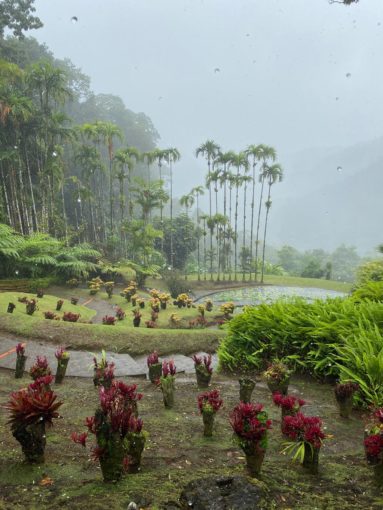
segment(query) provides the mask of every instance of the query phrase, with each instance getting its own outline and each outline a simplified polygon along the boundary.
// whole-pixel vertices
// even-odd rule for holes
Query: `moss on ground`
[[[69,438],[72,431],[84,432],[84,418],[93,413],[97,403],[97,393],[90,379],[67,379],[56,391],[65,404],[61,408],[62,420],[56,420],[55,427],[47,432],[46,465],[32,466],[24,464],[19,444],[13,438],[6,423],[6,414],[0,414],[0,509],[53,510],[64,507],[73,510],[88,508],[100,509],[126,510],[128,503],[133,500],[146,509],[166,508],[168,501],[177,502],[181,491],[185,484],[199,477],[244,473],[244,456],[234,441],[227,416],[238,399],[238,384],[235,378],[214,374],[212,386],[220,389],[224,400],[224,408],[217,414],[214,438],[208,439],[202,438],[202,420],[197,411],[196,398],[199,393],[194,378],[177,375],[176,403],[172,411],[164,410],[161,392],[147,381],[136,381],[144,396],[138,407],[149,435],[140,473],[127,476],[118,484],[103,484],[98,464],[89,459],[89,451],[71,442]],[[267,496],[261,505],[262,509],[377,509],[382,507],[382,494],[373,486],[371,470],[365,462],[363,448],[363,419],[355,412],[350,420],[343,420],[338,415],[331,387],[306,379],[294,378],[290,393],[304,397],[307,401],[306,413],[323,417],[326,431],[334,437],[327,440],[320,454],[320,473],[318,477],[307,475],[299,465],[293,465],[287,457],[280,454],[283,444],[280,432],[280,411],[272,403],[271,396],[264,384],[258,383],[255,390],[255,399],[265,404],[274,423],[260,481],[256,482],[265,490]],[[9,392],[27,384],[28,378],[18,381],[13,378],[13,372],[0,369],[0,404],[6,402]],[[42,486],[41,481],[49,477],[53,485]]]

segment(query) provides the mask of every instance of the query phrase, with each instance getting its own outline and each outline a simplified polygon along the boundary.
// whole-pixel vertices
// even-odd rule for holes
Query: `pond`
[[[203,302],[207,297],[217,304],[233,301],[238,306],[273,302],[280,298],[301,297],[310,301],[316,299],[324,299],[338,297],[343,297],[347,294],[341,292],[317,288],[290,287],[286,286],[262,286],[258,287],[248,287],[233,289],[229,289],[214,293],[199,299]]]

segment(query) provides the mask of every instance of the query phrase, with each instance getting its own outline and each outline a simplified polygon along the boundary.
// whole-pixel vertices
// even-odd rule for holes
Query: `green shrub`
[[[378,302],[383,302],[383,281],[370,281],[355,289],[352,295],[352,299],[357,302],[368,299],[368,300]]]
[[[382,332],[376,325],[368,324],[360,324],[358,333],[344,338],[344,344],[338,347],[338,366],[340,373],[340,377],[341,381],[347,381],[351,380],[359,383],[359,395],[364,403],[378,407],[383,406],[383,337]]]
[[[182,277],[180,272],[176,270],[165,270],[162,275],[169,291],[174,300],[178,295],[191,292],[187,281],[185,281]]]
[[[296,369],[302,370],[321,377],[339,375],[338,356],[338,347],[343,344],[343,339],[358,333],[361,324],[376,324],[379,329],[383,329],[383,304],[367,301],[357,304],[351,299],[336,298],[325,301],[319,300],[309,303],[300,298],[290,300],[280,300],[272,304],[262,304],[256,307],[245,307],[244,312],[234,317],[228,325],[228,333],[218,350],[221,366],[227,369],[234,370],[239,368],[260,370],[271,360],[276,357],[282,358]]]
[[[371,281],[383,281],[383,260],[374,260],[361,265],[357,271],[357,286],[363,285],[365,283]]]

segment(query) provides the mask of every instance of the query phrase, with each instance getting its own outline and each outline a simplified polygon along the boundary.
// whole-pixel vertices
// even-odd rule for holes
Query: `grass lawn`
[[[177,376],[175,406],[173,410],[164,410],[161,392],[147,381],[137,380],[138,389],[145,394],[138,407],[148,436],[142,459],[141,471],[134,475],[126,475],[118,484],[103,484],[99,464],[89,459],[89,450],[70,441],[70,433],[85,431],[84,418],[94,413],[98,399],[91,379],[78,378],[66,379],[63,385],[54,388],[64,403],[60,410],[63,419],[55,420],[54,427],[47,430],[46,461],[44,465],[28,465],[24,463],[20,445],[12,436],[5,412],[0,414],[0,510],[57,510],[61,509],[126,510],[130,501],[135,501],[140,508],[148,510],[175,508],[171,503],[176,503],[183,487],[192,480],[208,476],[245,475],[243,453],[234,441],[228,418],[230,412],[238,400],[238,385],[236,378],[213,374],[212,386],[220,389],[225,406],[217,414],[214,435],[211,439],[202,437],[202,420],[197,411],[196,398],[199,392],[193,377]],[[372,480],[372,469],[367,466],[363,450],[363,436],[364,424],[360,415],[355,412],[350,420],[340,419],[335,405],[332,387],[305,379],[292,378],[291,393],[307,399],[306,414],[322,416],[327,433],[334,437],[325,441],[320,453],[320,471],[318,476],[307,475],[298,464],[292,464],[288,457],[280,454],[284,441],[280,432],[280,410],[272,404],[271,394],[262,383],[258,383],[255,392],[256,400],[263,403],[274,422],[260,480],[253,481],[265,494],[258,508],[265,510],[279,509],[322,510],[355,509],[381,509],[383,504],[382,492],[374,487]],[[31,379],[15,380],[12,371],[0,370],[0,404],[6,403],[10,392],[25,386]],[[94,438],[90,434],[89,445],[93,445]]]
[[[330,280],[311,278],[306,278],[290,276],[265,275],[264,284],[269,285],[287,286],[308,287],[318,288],[343,292],[349,292],[353,284],[349,282],[336,281]],[[216,281],[217,274],[214,274],[214,281],[210,281],[210,275],[206,275],[208,280],[201,279],[199,282],[197,274],[190,274],[185,282],[191,290],[200,291],[205,290],[209,292],[223,287],[257,285],[261,284],[242,280],[242,274],[237,274],[237,282],[234,281],[234,274],[232,274],[232,279],[228,281],[228,275],[225,276],[226,280],[222,280],[222,274],[219,282]],[[147,287],[165,288],[164,284],[161,280],[147,279]]]

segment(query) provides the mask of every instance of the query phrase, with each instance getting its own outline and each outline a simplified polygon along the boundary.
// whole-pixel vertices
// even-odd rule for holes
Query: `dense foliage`
[[[261,369],[270,360],[276,357],[282,358],[291,366],[319,377],[331,376],[359,383],[361,396],[367,402],[376,404],[383,401],[383,303],[366,300],[356,304],[352,298],[338,298],[309,303],[301,299],[281,300],[269,305],[263,304],[256,307],[246,307],[243,313],[233,318],[228,326],[228,334],[219,348],[220,363],[227,369],[233,370],[239,367],[246,369]]]

